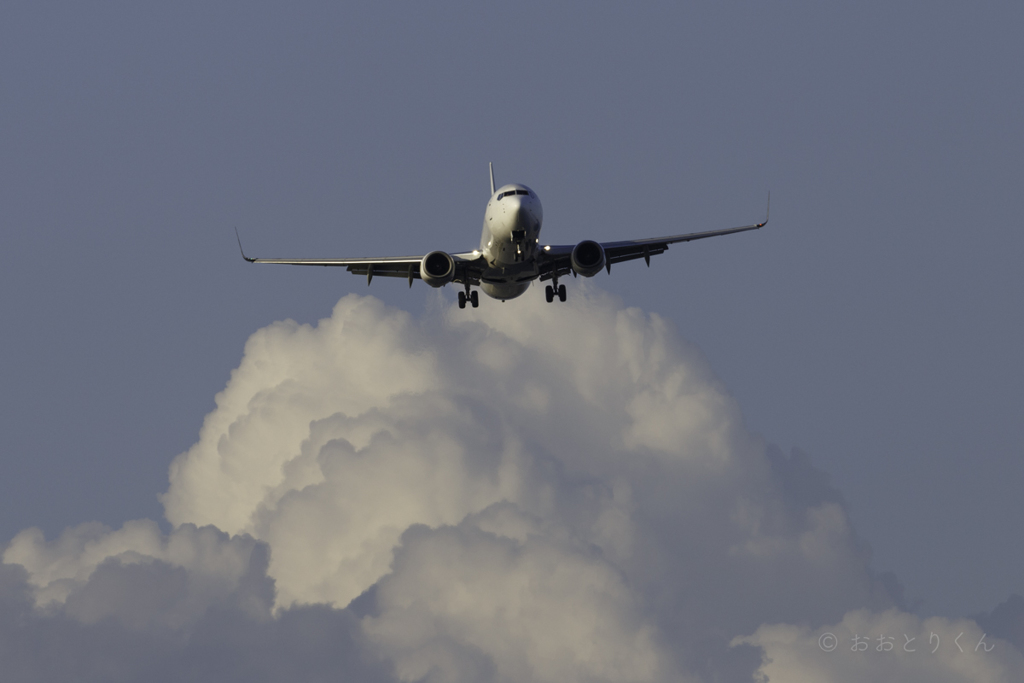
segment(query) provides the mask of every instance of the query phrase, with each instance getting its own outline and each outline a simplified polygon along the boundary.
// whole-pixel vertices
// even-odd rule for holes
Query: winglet
[[[493,196],[495,192],[495,187],[493,169],[493,163],[489,162],[490,177],[490,181],[491,195]]]
[[[765,220],[757,225],[758,228],[762,227],[767,224],[769,220],[770,206],[770,191],[768,197],[768,204],[766,210],[766,215]]]
[[[255,262],[256,260],[255,258],[251,258],[246,256],[242,247],[239,234],[236,226],[235,230],[238,243],[243,259],[249,262]]]

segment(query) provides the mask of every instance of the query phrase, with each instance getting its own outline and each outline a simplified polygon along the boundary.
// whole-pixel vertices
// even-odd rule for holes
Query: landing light
[[[551,247],[550,245],[546,245],[543,249],[545,250],[543,251],[550,251]]]

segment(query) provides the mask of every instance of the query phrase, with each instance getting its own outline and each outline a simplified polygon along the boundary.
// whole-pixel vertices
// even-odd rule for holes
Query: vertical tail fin
[[[495,192],[495,187],[493,169],[493,164],[489,162],[490,177],[490,181],[491,195],[493,196]]]

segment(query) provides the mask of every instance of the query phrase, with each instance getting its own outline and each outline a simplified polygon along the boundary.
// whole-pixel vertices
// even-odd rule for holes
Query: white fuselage
[[[519,184],[509,184],[498,189],[488,202],[485,213],[480,249],[488,265],[481,277],[481,289],[489,296],[503,300],[517,297],[527,290],[531,281],[539,276],[537,256],[543,213],[540,200],[529,187]]]

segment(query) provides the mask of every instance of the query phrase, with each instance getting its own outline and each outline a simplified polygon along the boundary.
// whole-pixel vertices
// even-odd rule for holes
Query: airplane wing
[[[350,273],[367,276],[368,285],[374,276],[406,278],[411,286],[414,279],[420,279],[420,264],[425,256],[418,256],[355,258],[302,258],[298,259],[282,258],[257,258],[246,256],[236,230],[236,235],[243,258],[250,263],[258,263],[333,267],[345,267]],[[467,281],[472,285],[478,285],[484,261],[478,254],[468,253],[455,254],[451,254],[455,264],[455,276],[452,282],[463,283]]]
[[[611,264],[642,258],[650,265],[650,257],[665,252],[671,244],[759,229],[768,223],[767,212],[765,220],[757,224],[714,230],[651,238],[600,243],[605,253],[605,266],[610,274]],[[541,273],[540,280],[547,280],[572,273],[570,259],[572,251],[576,245],[554,245],[544,248],[545,257],[540,269]]]

